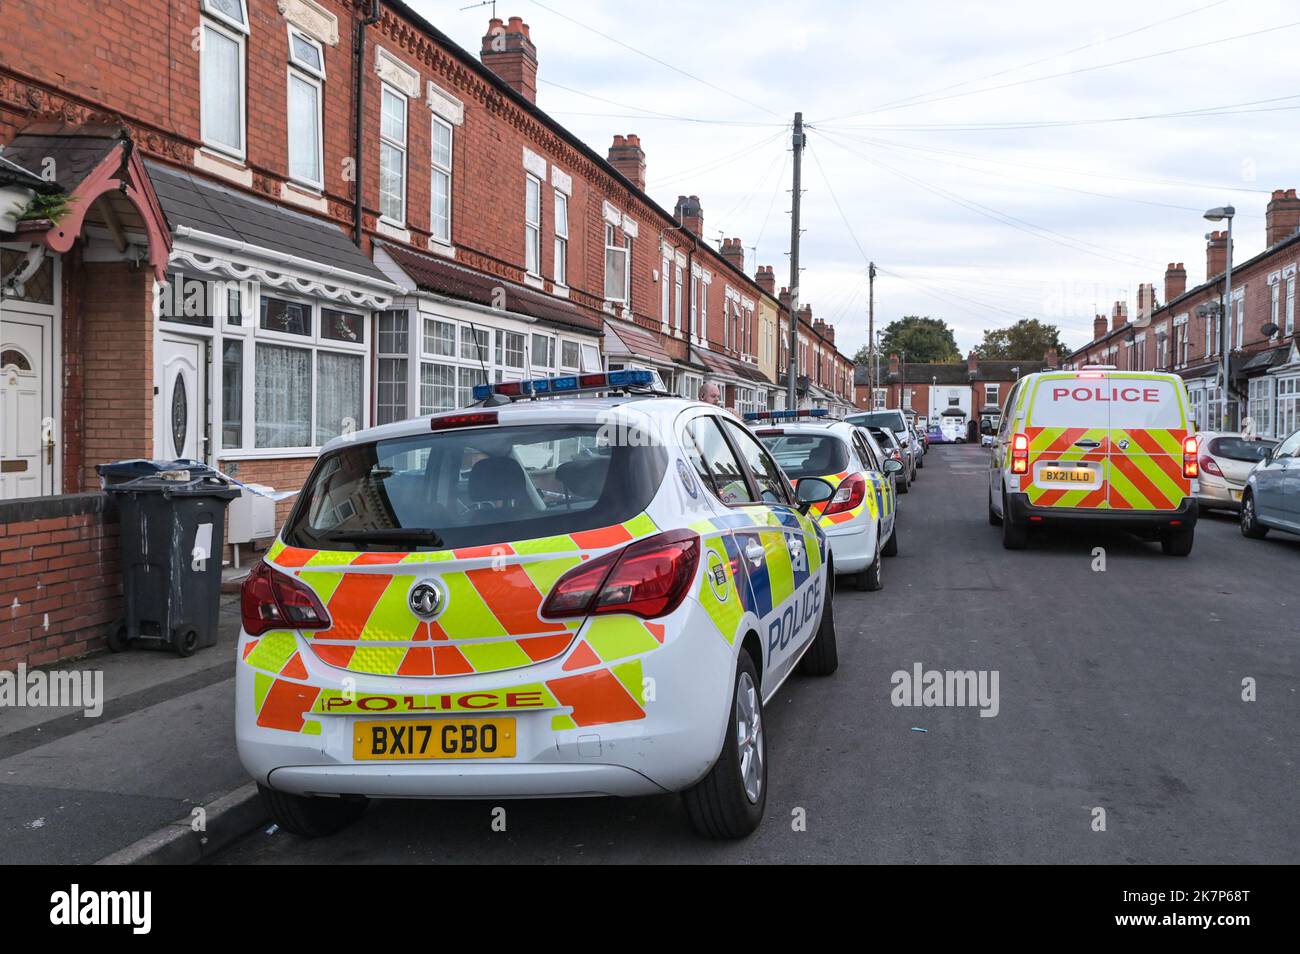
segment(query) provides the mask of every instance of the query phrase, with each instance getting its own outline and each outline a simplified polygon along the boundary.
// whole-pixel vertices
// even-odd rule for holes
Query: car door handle
[[[751,543],[745,547],[745,557],[756,567],[760,565],[765,555],[765,549],[761,544]]]
[[[1087,439],[1084,439],[1074,442],[1073,446],[1083,448],[1096,448],[1100,446],[1100,442],[1095,440]]]

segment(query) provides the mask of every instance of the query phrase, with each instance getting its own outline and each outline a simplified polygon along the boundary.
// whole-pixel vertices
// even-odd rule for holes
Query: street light
[[[1221,326],[1222,364],[1221,370],[1222,380],[1222,405],[1221,430],[1225,432],[1229,430],[1229,384],[1230,366],[1228,333],[1232,311],[1233,221],[1236,209],[1231,205],[1208,210],[1204,215],[1205,220],[1216,222],[1227,220],[1227,231],[1226,268],[1223,304],[1224,315]]]

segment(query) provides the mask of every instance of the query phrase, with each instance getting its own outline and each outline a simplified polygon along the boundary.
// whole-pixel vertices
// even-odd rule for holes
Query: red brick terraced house
[[[7,12],[0,47],[0,542],[0,665],[48,663],[96,649],[120,611],[116,518],[100,490],[95,464],[128,457],[200,459],[250,483],[298,489],[323,443],[347,431],[468,403],[472,384],[623,365],[653,368],[679,394],[714,380],[737,411],[775,405],[785,394],[773,314],[783,314],[770,267],[748,276],[738,238],[716,249],[703,240],[701,202],[683,195],[669,212],[645,195],[645,154],[637,135],[616,135],[602,156],[536,106],[537,49],[521,19],[491,20],[476,58],[400,2],[361,0],[135,0],[117,5],[68,0],[36,14]],[[802,400],[851,406],[852,364],[834,348],[834,331],[808,316],[800,323]]]
[[[1153,285],[1140,286],[1135,316],[1130,321],[1125,302],[1115,302],[1109,320],[1101,314],[1094,321],[1094,340],[1069,356],[1065,366],[1075,368],[1088,364],[1113,364],[1123,369],[1173,371],[1184,379],[1197,429],[1219,429],[1223,408],[1220,382],[1222,322],[1227,320],[1230,378],[1228,409],[1232,428],[1250,425],[1260,436],[1285,437],[1300,428],[1300,351],[1296,323],[1297,262],[1300,258],[1300,201],[1294,189],[1274,191],[1266,211],[1266,248],[1245,261],[1234,261],[1231,302],[1224,301],[1227,254],[1227,232],[1217,231],[1207,234],[1206,281],[1188,290],[1184,263],[1170,263],[1165,272],[1164,304],[1156,302]]]

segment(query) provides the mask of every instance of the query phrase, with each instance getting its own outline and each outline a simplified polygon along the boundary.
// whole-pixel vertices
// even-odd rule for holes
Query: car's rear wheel
[[[1243,536],[1253,539],[1262,539],[1267,535],[1269,528],[1263,525],[1259,520],[1253,495],[1249,490],[1243,494],[1239,519],[1241,532]]]
[[[899,481],[898,485],[895,492],[900,495],[909,493],[909,481],[906,476],[902,476]]]
[[[1003,501],[1002,540],[1004,548],[1011,550],[1017,550],[1024,549],[1028,543],[1028,524],[1015,519],[1008,508],[1004,496]]]
[[[882,575],[882,558],[880,549],[878,547],[873,561],[869,566],[852,577],[854,588],[859,591],[877,591],[883,588]]]
[[[321,837],[334,834],[356,821],[364,813],[369,800],[363,797],[328,797],[304,796],[277,791],[259,783],[258,788],[264,804],[276,825],[293,834],[309,838]]]
[[[1194,541],[1194,529],[1181,529],[1167,532],[1160,537],[1162,552],[1166,555],[1187,557],[1192,550]]]
[[[823,601],[823,609],[820,624],[812,643],[799,663],[799,670],[803,675],[824,676],[834,673],[838,667],[838,656],[837,641],[834,617],[834,590],[830,587]],[[828,573],[828,580],[833,578]]]
[[[898,540],[898,524],[896,518],[892,529],[890,535],[881,551],[882,555],[886,557],[893,557],[897,556],[899,551]]]
[[[719,839],[740,839],[753,832],[763,817],[767,791],[767,765],[761,694],[755,664],[748,652],[742,651],[738,659],[732,704],[722,750],[712,769],[702,780],[681,794],[692,825],[700,835]]]

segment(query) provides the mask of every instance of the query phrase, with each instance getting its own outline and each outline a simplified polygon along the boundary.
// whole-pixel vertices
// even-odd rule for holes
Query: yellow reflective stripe
[[[322,724],[319,720],[305,719],[304,724],[300,732],[301,734],[312,735],[322,735]]]
[[[734,642],[743,613],[736,581],[728,556],[717,535],[703,539],[703,545],[701,581],[697,591],[697,598],[722,636],[729,644]],[[710,580],[710,565],[720,562],[726,577],[723,599],[719,599]],[[711,554],[716,555],[717,561],[711,559]]]
[[[658,531],[658,527],[650,516],[645,512],[630,520],[625,522],[621,525],[635,538],[651,534]]]
[[[254,672],[254,712],[259,714],[266,696],[275,681],[274,677],[261,672]]]
[[[327,604],[343,578],[343,574],[336,572],[314,571],[306,571],[299,573],[298,578],[312,589],[323,604]]]
[[[409,591],[415,580],[414,575],[395,575],[390,578],[385,589],[375,604],[358,638],[363,641],[405,641],[411,639],[416,627],[416,621],[411,613],[407,599]]]
[[[403,556],[400,562],[405,564],[416,563],[428,563],[447,562],[455,559],[454,552],[447,550],[439,551],[425,551],[409,553]]]
[[[573,556],[547,560],[534,561],[522,564],[523,569],[543,597],[548,594],[560,576],[583,561],[579,557]]]
[[[515,552],[521,555],[538,555],[577,551],[579,548],[569,535],[556,535],[517,542],[512,545]]]
[[[497,637],[506,635],[506,630],[483,600],[465,574],[460,572],[444,574],[442,581],[448,592],[447,608],[438,618],[439,624],[452,640],[463,639]]]
[[[351,564],[362,553],[355,551],[339,551],[321,550],[314,553],[303,566],[335,566]]]
[[[1145,496],[1117,467],[1109,466],[1109,490],[1112,497],[1118,496],[1129,504],[1129,508],[1118,508],[1123,509],[1146,510],[1155,509]],[[1113,503],[1111,509],[1115,509]]]
[[[623,615],[611,616],[598,616],[590,621],[584,635],[587,642],[604,663],[657,649],[660,644],[637,617]]]
[[[532,664],[532,658],[513,640],[462,644],[457,647],[477,673],[522,667]]]
[[[637,703],[644,707],[647,701],[644,697],[645,683],[641,659],[637,659],[632,661],[614,666],[611,671]]]
[[[760,533],[766,555],[766,560],[773,606],[780,604],[791,597],[794,592],[794,580],[793,567],[785,535],[778,533]]]
[[[560,714],[558,715],[553,715],[551,721],[551,727],[553,731],[560,731],[578,728],[577,724],[569,714]]]
[[[278,556],[287,546],[277,537],[268,550],[265,557],[266,561],[274,561]]]
[[[407,646],[392,646],[358,645],[349,661],[347,668],[353,671],[387,675],[392,675],[396,673],[407,653]]]
[[[278,673],[297,650],[297,641],[293,634],[287,631],[271,631],[262,636],[255,647],[244,660],[250,665],[258,669]]]

